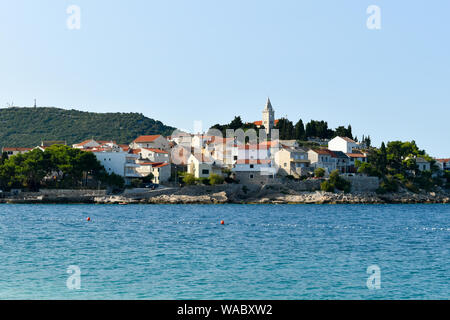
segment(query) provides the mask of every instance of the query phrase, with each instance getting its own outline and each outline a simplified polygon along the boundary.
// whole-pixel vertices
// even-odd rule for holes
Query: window
[[[208,175],[209,174],[209,170],[207,169],[203,169],[202,172],[203,175]]]
[[[287,167],[287,163],[284,163],[284,167],[286,168]]]
[[[253,169],[254,167],[254,165],[252,164],[250,164],[250,168]]]
[[[239,158],[236,156],[234,156],[233,159],[236,160]]]
[[[252,175],[251,173],[249,176],[250,179],[253,179],[254,177],[253,173]]]

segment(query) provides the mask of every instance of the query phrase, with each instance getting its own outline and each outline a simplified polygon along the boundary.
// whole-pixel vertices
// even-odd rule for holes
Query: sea
[[[61,299],[68,300],[91,299],[137,299],[141,300],[168,299],[269,299],[273,300],[348,299],[356,300],[401,299],[450,299],[450,204],[378,205],[82,205],[33,205],[1,204],[0,209],[0,299]]]

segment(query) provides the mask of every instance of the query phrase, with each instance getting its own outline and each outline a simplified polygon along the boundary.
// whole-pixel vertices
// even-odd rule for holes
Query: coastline
[[[52,192],[25,192],[17,195],[0,198],[0,203],[15,204],[139,204],[446,204],[450,203],[450,194],[446,192],[429,192],[413,193],[405,190],[395,193],[379,194],[371,192],[332,193],[320,191],[297,191],[280,186],[251,187],[243,191],[242,185],[226,185],[222,186],[193,186],[181,188],[168,188],[153,191],[145,190],[133,190],[117,195],[108,194],[104,191],[80,190],[52,190]]]

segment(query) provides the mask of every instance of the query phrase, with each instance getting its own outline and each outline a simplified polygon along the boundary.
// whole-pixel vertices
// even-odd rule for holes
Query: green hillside
[[[118,143],[128,144],[138,136],[155,134],[170,135],[175,128],[165,125],[161,122],[148,118],[141,114],[135,113],[97,113],[46,107],[30,108],[11,107],[0,109],[0,147],[31,147],[39,145],[42,140],[65,140],[69,144],[77,143],[93,137],[100,140],[114,140]]]

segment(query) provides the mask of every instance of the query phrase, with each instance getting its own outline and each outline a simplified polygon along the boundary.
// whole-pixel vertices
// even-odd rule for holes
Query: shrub
[[[184,184],[189,185],[194,185],[196,181],[196,179],[194,175],[189,173],[185,173],[183,176],[182,180]]]
[[[325,170],[322,168],[316,168],[314,171],[314,173],[315,177],[320,178],[324,177],[325,173]]]
[[[202,178],[197,179],[197,182],[200,184],[206,185],[210,185],[210,181],[209,178],[202,177]]]
[[[334,170],[330,175],[329,183],[333,186],[333,188],[344,191],[346,193],[350,192],[351,188],[351,183],[341,177],[339,172],[338,170]]]
[[[321,190],[327,192],[334,192],[335,190],[335,188],[333,184],[328,180],[321,183]]]
[[[211,185],[216,185],[223,184],[225,179],[224,178],[223,176],[216,174],[211,174],[209,178],[209,181]]]

